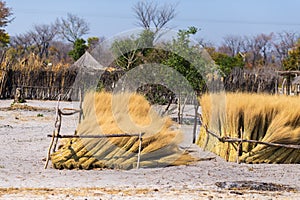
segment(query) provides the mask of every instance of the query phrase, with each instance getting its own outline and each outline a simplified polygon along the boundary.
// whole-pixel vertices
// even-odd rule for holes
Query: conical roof
[[[72,66],[73,68],[80,69],[84,71],[88,71],[103,70],[103,71],[106,70],[106,67],[102,66],[90,53],[86,51]]]

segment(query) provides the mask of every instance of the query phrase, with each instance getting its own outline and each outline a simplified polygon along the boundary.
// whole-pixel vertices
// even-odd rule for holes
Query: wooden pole
[[[50,158],[51,149],[54,142],[55,136],[56,135],[55,131],[53,131],[52,138],[52,139],[49,146],[47,155],[46,162],[44,168],[45,170],[47,168]]]
[[[140,157],[141,153],[142,139],[142,133],[140,133],[139,136],[139,145],[138,154],[137,165],[137,169],[139,169],[140,165]]]
[[[47,155],[46,162],[44,168],[45,169],[47,168],[50,158],[50,156],[51,150],[55,140],[56,139],[56,144],[57,142],[58,138],[56,137],[59,135],[60,127],[61,124],[60,124],[61,120],[59,118],[59,104],[61,95],[59,93],[58,98],[56,109],[55,124],[55,130],[54,130],[52,135],[52,139],[49,146]],[[54,149],[53,147],[53,152],[55,151],[56,145],[55,143]],[[60,122],[58,122],[59,120]]]
[[[80,123],[82,118],[83,113],[82,109],[83,95],[80,87],[79,90],[79,96],[80,100],[79,109],[80,110],[79,115],[79,119],[78,123]],[[75,134],[77,134],[76,131]]]
[[[242,151],[243,136],[243,130],[240,130],[241,136],[241,140],[238,145],[237,150],[237,158],[236,162],[239,164],[240,163],[239,159],[240,151]]]
[[[206,133],[207,133],[215,137],[221,142],[226,143],[224,142],[233,143],[239,142],[243,143],[247,142],[248,143],[252,143],[261,144],[269,146],[282,147],[294,149],[300,149],[300,145],[287,144],[283,144],[267,142],[260,141],[254,140],[242,139],[238,138],[222,137],[219,136],[215,133],[209,130],[205,124]]]
[[[128,134],[124,133],[126,134],[116,134],[102,135],[98,134],[100,135],[63,135],[57,134],[53,137],[60,138],[104,138],[121,137],[138,137],[141,135],[139,134]],[[47,135],[47,137],[52,137],[52,135]]]
[[[61,113],[59,108],[61,96],[61,94],[59,94],[57,103],[56,112],[55,128],[57,130],[55,131],[56,135],[54,136],[58,136],[60,133],[61,126],[62,120],[62,118]],[[53,150],[53,154],[55,152],[58,141],[58,137],[56,137],[56,139],[54,143],[54,146],[52,152]]]
[[[287,95],[290,95],[291,91],[290,89],[291,87],[291,76],[292,75],[288,74],[287,79],[287,86],[286,84],[287,90]]]
[[[195,111],[194,120],[193,135],[193,139],[192,143],[195,144],[196,140],[196,135],[197,125],[197,121],[198,117],[197,116],[198,114],[199,104],[197,100],[197,97],[195,97],[196,99],[194,102],[194,107]]]

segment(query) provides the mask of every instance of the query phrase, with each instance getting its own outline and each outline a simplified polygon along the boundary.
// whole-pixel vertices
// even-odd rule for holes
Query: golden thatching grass
[[[217,133],[221,136],[227,136],[235,138],[241,138],[241,133],[243,133],[243,139],[249,139],[275,143],[290,144],[300,145],[300,98],[296,96],[281,96],[262,94],[230,93],[225,95],[217,94],[205,95],[201,97],[200,102],[202,110],[203,123],[207,125],[209,129]],[[241,151],[242,155],[239,156],[240,161],[250,163],[300,163],[300,150],[274,147],[245,143],[243,143]],[[237,143],[231,144],[218,142],[217,139],[210,137],[206,148],[229,161],[236,161],[237,157]],[[204,148],[206,141],[206,131],[202,126],[198,144]]]
[[[176,128],[176,124],[169,118],[162,118],[152,109],[150,105],[143,96],[136,94],[113,94],[104,92],[96,93],[91,92],[86,95],[84,100],[83,107],[84,118],[77,128],[78,135],[86,135],[131,133],[146,133],[143,137],[141,153],[141,167],[151,167],[172,165],[187,164],[195,159],[178,148],[178,144],[182,141],[182,133]],[[52,163],[55,168],[68,168],[66,169],[79,168],[87,169],[94,168],[114,168],[129,169],[135,167],[137,163],[137,154],[139,146],[139,142],[138,137],[124,138],[96,139],[76,139],[68,140],[65,145],[51,156]]]

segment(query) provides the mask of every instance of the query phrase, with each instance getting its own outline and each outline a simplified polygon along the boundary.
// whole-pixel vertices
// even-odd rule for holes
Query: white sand
[[[182,126],[183,130],[187,136],[182,146],[189,147],[193,154],[199,158],[216,158],[211,160],[200,161],[190,166],[184,166],[147,169],[136,169],[127,171],[117,170],[57,170],[53,169],[50,162],[48,169],[44,169],[45,159],[50,138],[45,137],[53,132],[56,102],[46,101],[30,101],[26,104],[51,109],[51,111],[29,111],[19,110],[9,111],[2,108],[11,105],[12,100],[1,100],[0,105],[0,139],[1,143],[0,162],[0,199],[126,199],[213,199],[217,198],[242,199],[254,198],[259,199],[300,199],[300,192],[269,192],[250,190],[241,190],[237,192],[217,187],[214,183],[222,181],[256,181],[288,185],[300,191],[300,165],[271,165],[263,164],[257,165],[228,163],[213,154],[203,151],[195,145],[191,145],[192,126]],[[76,127],[77,119],[73,117],[64,117],[62,133],[72,133]],[[77,107],[69,102],[63,102],[62,107]],[[43,117],[36,116],[41,113]]]

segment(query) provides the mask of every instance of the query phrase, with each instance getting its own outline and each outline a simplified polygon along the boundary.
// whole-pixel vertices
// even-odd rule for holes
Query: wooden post
[[[142,133],[139,133],[139,145],[138,154],[137,165],[137,169],[139,169],[140,165],[140,156],[141,152],[142,140]]]
[[[194,145],[196,141],[196,137],[197,123],[198,118],[197,116],[198,114],[199,104],[197,100],[197,97],[195,97],[196,99],[194,101],[194,107],[195,111],[194,115],[195,113],[194,120],[193,134],[193,138],[192,142]]]
[[[83,100],[83,90],[82,92],[81,88],[79,88],[79,98],[80,102],[79,107],[80,112],[79,113],[79,119],[78,123],[80,123],[82,118],[83,118],[83,112],[82,108]]]
[[[177,123],[181,124],[181,94],[179,94],[178,100],[177,104],[178,102],[178,112]]]
[[[57,134],[54,136],[59,136],[60,134],[61,125],[62,117],[60,112],[59,111],[57,125],[55,133]],[[58,141],[58,137],[56,137],[56,139],[54,143],[53,152],[53,154],[56,150],[56,148]]]
[[[236,162],[239,164],[240,163],[239,158],[240,151],[242,150],[243,138],[243,130],[242,129],[240,130],[241,136],[241,140],[238,145],[237,150],[237,158]]]
[[[276,79],[275,82],[275,93],[277,96],[278,92],[278,79]]]
[[[49,146],[47,155],[46,162],[44,168],[45,170],[47,168],[50,158],[51,151],[54,141],[56,132],[55,134],[55,130],[54,132],[53,130],[52,139]]]
[[[60,95],[59,93],[58,98],[56,110],[55,126],[55,131],[56,135],[55,136],[58,136],[60,134],[61,124],[62,118],[59,107],[61,97],[61,93]],[[54,142],[53,152],[55,152],[56,146],[58,141],[58,137],[56,137],[55,144]]]
[[[287,79],[287,86],[286,84],[287,90],[286,88],[287,92],[287,95],[290,95],[291,90],[290,92],[291,84],[291,76],[292,75],[288,74]]]
[[[46,161],[46,163],[44,167],[46,169],[48,165],[48,163],[50,159],[50,153],[53,145],[54,143],[54,146],[52,152],[55,152],[56,147],[58,140],[58,138],[61,126],[61,116],[59,108],[60,99],[61,97],[61,93],[60,95],[59,93],[58,98],[56,109],[55,124],[54,123],[55,128],[54,132],[53,130],[52,138],[51,142],[49,146]]]

